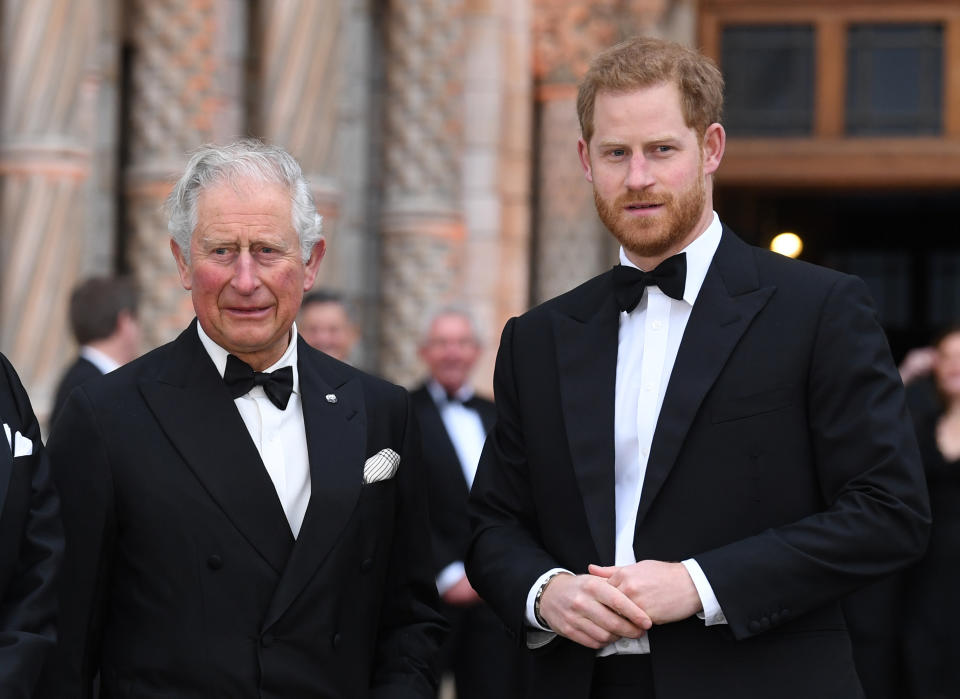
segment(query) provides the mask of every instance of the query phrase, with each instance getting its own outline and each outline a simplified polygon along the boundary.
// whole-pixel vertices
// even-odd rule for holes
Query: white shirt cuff
[[[557,573],[563,572],[572,574],[572,572],[562,568],[555,568],[547,571],[537,579],[528,593],[526,607],[526,621],[531,628],[526,629],[525,640],[528,649],[535,649],[546,645],[556,638],[557,634],[541,625],[536,619],[534,610],[537,592],[546,579]]]
[[[551,630],[541,625],[536,619],[534,609],[537,592],[546,579],[555,574],[563,572],[573,574],[569,571],[562,568],[555,568],[547,571],[538,578],[528,593],[526,604],[526,618],[527,624],[535,629],[553,634]]]
[[[703,608],[702,612],[697,613],[698,618],[705,621],[706,626],[726,624],[727,621],[711,586],[700,566],[694,558],[682,561],[695,586]]]
[[[466,576],[464,563],[461,561],[456,561],[447,565],[436,578],[436,584],[438,593],[441,597],[464,577]]]

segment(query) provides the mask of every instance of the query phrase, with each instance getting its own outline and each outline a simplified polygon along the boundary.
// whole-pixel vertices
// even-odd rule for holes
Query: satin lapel
[[[288,563],[267,613],[264,629],[275,623],[301,592],[341,535],[356,507],[362,487],[366,430],[366,416],[361,385],[358,379],[347,380],[321,366],[316,352],[301,340],[298,349],[298,369],[311,475],[311,496],[301,529]],[[335,395],[335,402],[327,401],[327,395]]]
[[[140,385],[141,392],[161,427],[199,481],[233,524],[278,574],[284,570],[293,544],[292,534],[273,485],[235,405],[213,363],[200,343],[195,326],[191,326],[177,339],[168,364],[159,380],[143,380]]]
[[[732,351],[756,315],[766,304],[775,291],[775,287],[759,288],[756,267],[750,248],[726,229],[691,313],[670,378],[654,436],[640,500],[636,524],[640,526],[675,462],[691,425],[705,396],[717,379]]]
[[[594,303],[570,315],[555,311],[553,318],[560,388],[561,405],[572,463],[579,486],[599,563],[612,566],[615,558],[615,477],[614,454],[614,413],[619,316],[608,275],[605,281],[609,291],[593,298]]]

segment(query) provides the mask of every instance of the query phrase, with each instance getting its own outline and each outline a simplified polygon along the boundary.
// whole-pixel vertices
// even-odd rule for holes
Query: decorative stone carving
[[[385,114],[384,195],[381,259],[382,281],[380,368],[389,379],[402,383],[411,383],[423,372],[416,357],[416,346],[422,318],[432,306],[453,300],[460,288],[463,230],[461,213],[462,85],[463,46],[462,41],[463,1],[434,2],[429,0],[392,0],[386,28],[387,38]]]
[[[555,83],[574,83],[585,73],[591,59],[599,51],[630,36],[650,31],[664,16],[670,4],[669,0],[593,0],[589,3],[572,0],[534,0],[533,29],[535,45],[534,75],[539,81]]]

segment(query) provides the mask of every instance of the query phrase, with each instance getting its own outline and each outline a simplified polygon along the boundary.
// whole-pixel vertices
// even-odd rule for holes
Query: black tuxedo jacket
[[[467,514],[467,504],[469,489],[457,453],[437,407],[425,384],[411,392],[411,400],[420,428],[422,440],[422,456],[430,506],[431,530],[436,576],[451,563],[464,560],[470,540],[470,526]],[[496,419],[496,410],[492,401],[475,396],[465,404],[477,412],[486,431],[490,431]]]
[[[928,502],[915,439],[906,416],[902,387],[865,286],[858,279],[750,247],[725,230],[686,327],[654,434],[636,522],[636,558],[675,561],[694,557],[707,575],[729,624],[707,627],[696,617],[649,631],[657,696],[673,699],[717,698],[850,699],[861,695],[838,599],[861,585],[908,564],[924,550],[929,524]],[[614,400],[619,316],[609,272],[507,323],[494,372],[498,421],[486,444],[471,496],[474,537],[466,565],[471,582],[522,640],[526,596],[539,575],[554,566],[585,574],[588,563],[614,563]],[[595,651],[558,638],[535,655],[534,697],[587,697]]]
[[[15,456],[12,446],[0,433],[0,696],[18,699],[31,697],[45,658],[55,644],[56,576],[63,551],[63,539],[58,512],[58,504],[41,438],[40,429],[23,386],[7,358],[0,354],[0,422],[10,427],[11,440],[16,432],[32,441],[32,453]]]
[[[100,670],[103,696],[145,698],[434,697],[431,663],[444,627],[436,603],[418,439],[406,392],[316,351],[298,338],[298,367],[313,491],[298,539],[294,540],[274,487],[230,395],[198,337],[195,321],[177,340],[73,392],[51,436],[49,448],[56,481],[67,495],[63,500],[67,545],[61,646],[45,677],[50,697],[88,697],[94,672]],[[396,477],[372,484],[363,484],[364,461],[386,447],[402,457]]]
[[[49,423],[52,426],[63,407],[71,391],[77,386],[90,379],[98,377],[103,375],[98,367],[82,356],[78,356],[74,362],[67,368],[61,378],[56,390],[54,404]]]

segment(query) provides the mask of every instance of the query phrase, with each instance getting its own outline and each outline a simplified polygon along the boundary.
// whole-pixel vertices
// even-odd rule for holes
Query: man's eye
[[[624,156],[626,152],[625,149],[614,149],[609,152],[610,156],[616,157],[620,157]]]
[[[213,254],[216,255],[226,255],[228,251],[227,250],[226,248],[216,248],[213,250]]]

